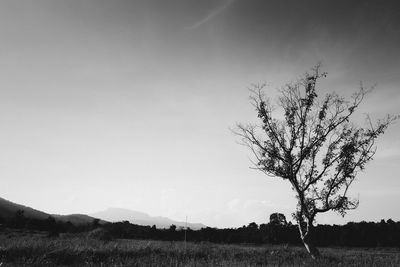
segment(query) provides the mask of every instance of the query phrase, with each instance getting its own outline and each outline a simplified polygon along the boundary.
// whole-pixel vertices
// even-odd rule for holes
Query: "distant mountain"
[[[101,219],[100,223],[124,221],[129,221],[134,224],[143,225],[150,225],[148,226],[156,225],[157,228],[168,228],[173,224],[179,227],[185,227],[185,222],[173,220],[165,217],[155,216],[151,216],[145,213],[126,209],[116,208],[110,208],[106,210],[87,215],[83,214],[59,215],[46,213],[32,208],[9,201],[0,197],[0,217],[7,219],[13,218],[18,210],[24,210],[24,217],[35,219],[47,219],[50,215],[57,220],[65,222],[69,221],[75,225],[79,225],[92,223],[95,218]],[[207,227],[206,225],[199,223],[187,223],[188,227],[194,230]]]
[[[92,223],[95,218],[87,215],[81,214],[62,215],[50,214],[22,205],[9,201],[0,197],[0,217],[7,219],[13,218],[15,215],[17,210],[24,210],[24,216],[28,218],[37,219],[42,219],[40,220],[47,219],[50,215],[57,220],[65,222],[70,221],[72,224],[77,225]]]
[[[155,216],[151,216],[145,213],[137,211],[127,209],[117,208],[109,208],[109,209],[102,211],[90,214],[90,216],[96,217],[106,221],[113,222],[124,221],[128,221],[134,224],[143,225],[150,225],[148,226],[156,225],[157,228],[169,228],[173,224],[179,227],[184,227],[186,222],[176,221],[165,217]],[[204,228],[208,226],[200,223],[187,223],[187,227],[189,227],[194,230]]]

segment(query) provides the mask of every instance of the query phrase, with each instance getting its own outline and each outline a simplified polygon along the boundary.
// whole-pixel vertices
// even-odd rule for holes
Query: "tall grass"
[[[1,266],[53,266],[57,265],[68,266],[400,266],[400,251],[395,249],[373,250],[330,248],[321,249],[322,257],[315,261],[311,259],[302,247],[276,246],[232,245],[226,245],[207,243],[187,243],[186,250],[183,242],[152,241],[144,240],[118,240],[104,241],[92,238],[88,235],[66,235],[56,238],[50,238],[43,234],[37,233],[14,233],[0,233],[0,260]]]

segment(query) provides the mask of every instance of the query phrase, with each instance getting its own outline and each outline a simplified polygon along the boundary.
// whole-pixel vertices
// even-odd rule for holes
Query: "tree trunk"
[[[317,248],[316,248],[311,240],[306,240],[309,238],[303,238],[302,241],[306,249],[312,258],[315,259],[319,257],[320,255],[320,254]]]
[[[320,254],[318,250],[315,246],[313,237],[314,237],[314,229],[312,222],[308,221],[306,227],[303,226],[305,226],[302,222],[298,221],[299,225],[300,236],[305,247],[307,251],[313,259],[319,258]]]

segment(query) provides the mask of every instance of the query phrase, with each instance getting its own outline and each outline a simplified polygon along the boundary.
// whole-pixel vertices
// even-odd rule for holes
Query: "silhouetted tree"
[[[298,201],[296,211],[293,215],[297,222],[301,238],[307,250],[314,259],[319,253],[313,242],[314,221],[317,214],[333,210],[344,216],[347,210],[355,209],[358,205],[358,200],[348,198],[348,190],[358,172],[364,169],[365,165],[371,160],[376,150],[374,142],[398,116],[388,116],[374,125],[367,116],[368,127],[364,128],[359,127],[349,122],[350,117],[357,109],[368,92],[362,85],[359,91],[348,101],[334,93],[327,94],[323,99],[319,99],[316,90],[317,80],[326,77],[326,73],[320,73],[318,65],[312,71],[296,83],[289,84],[280,90],[280,95],[277,105],[283,110],[282,119],[277,119],[274,108],[269,99],[263,92],[265,85],[258,85],[252,90],[251,101],[261,122],[260,124],[239,124],[234,132],[242,138],[244,145],[248,146],[255,156],[255,168],[272,177],[279,177],[289,182],[296,195]]]
[[[256,231],[257,229],[258,231],[258,227],[257,223],[253,222],[251,222],[247,227],[248,229]]]
[[[284,214],[280,213],[274,213],[270,215],[270,224],[279,225],[285,225],[287,224],[286,217],[285,218]]]

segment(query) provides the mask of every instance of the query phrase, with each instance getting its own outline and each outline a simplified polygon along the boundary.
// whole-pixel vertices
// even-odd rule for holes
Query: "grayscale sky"
[[[249,152],[228,129],[238,122],[254,122],[257,116],[248,100],[248,87],[253,83],[268,82],[267,93],[274,99],[277,88],[299,77],[320,61],[328,76],[321,85],[319,94],[334,91],[347,97],[357,90],[361,80],[367,86],[378,85],[359,109],[358,121],[366,111],[376,120],[388,113],[400,113],[400,5],[397,1],[197,0],[63,0],[1,0],[0,5],[0,197],[52,213],[90,213],[110,207],[121,207],[182,220],[187,216],[189,221],[220,227],[236,227],[253,221],[260,223],[266,222],[271,212],[282,212],[289,218],[295,207],[294,195],[287,182],[271,178],[250,169]],[[379,141],[376,157],[358,177],[350,193],[360,199],[360,207],[343,218],[332,212],[317,217],[318,223],[343,223],[350,221],[389,219],[400,220],[400,181],[398,171],[400,163],[400,123],[396,123]]]

